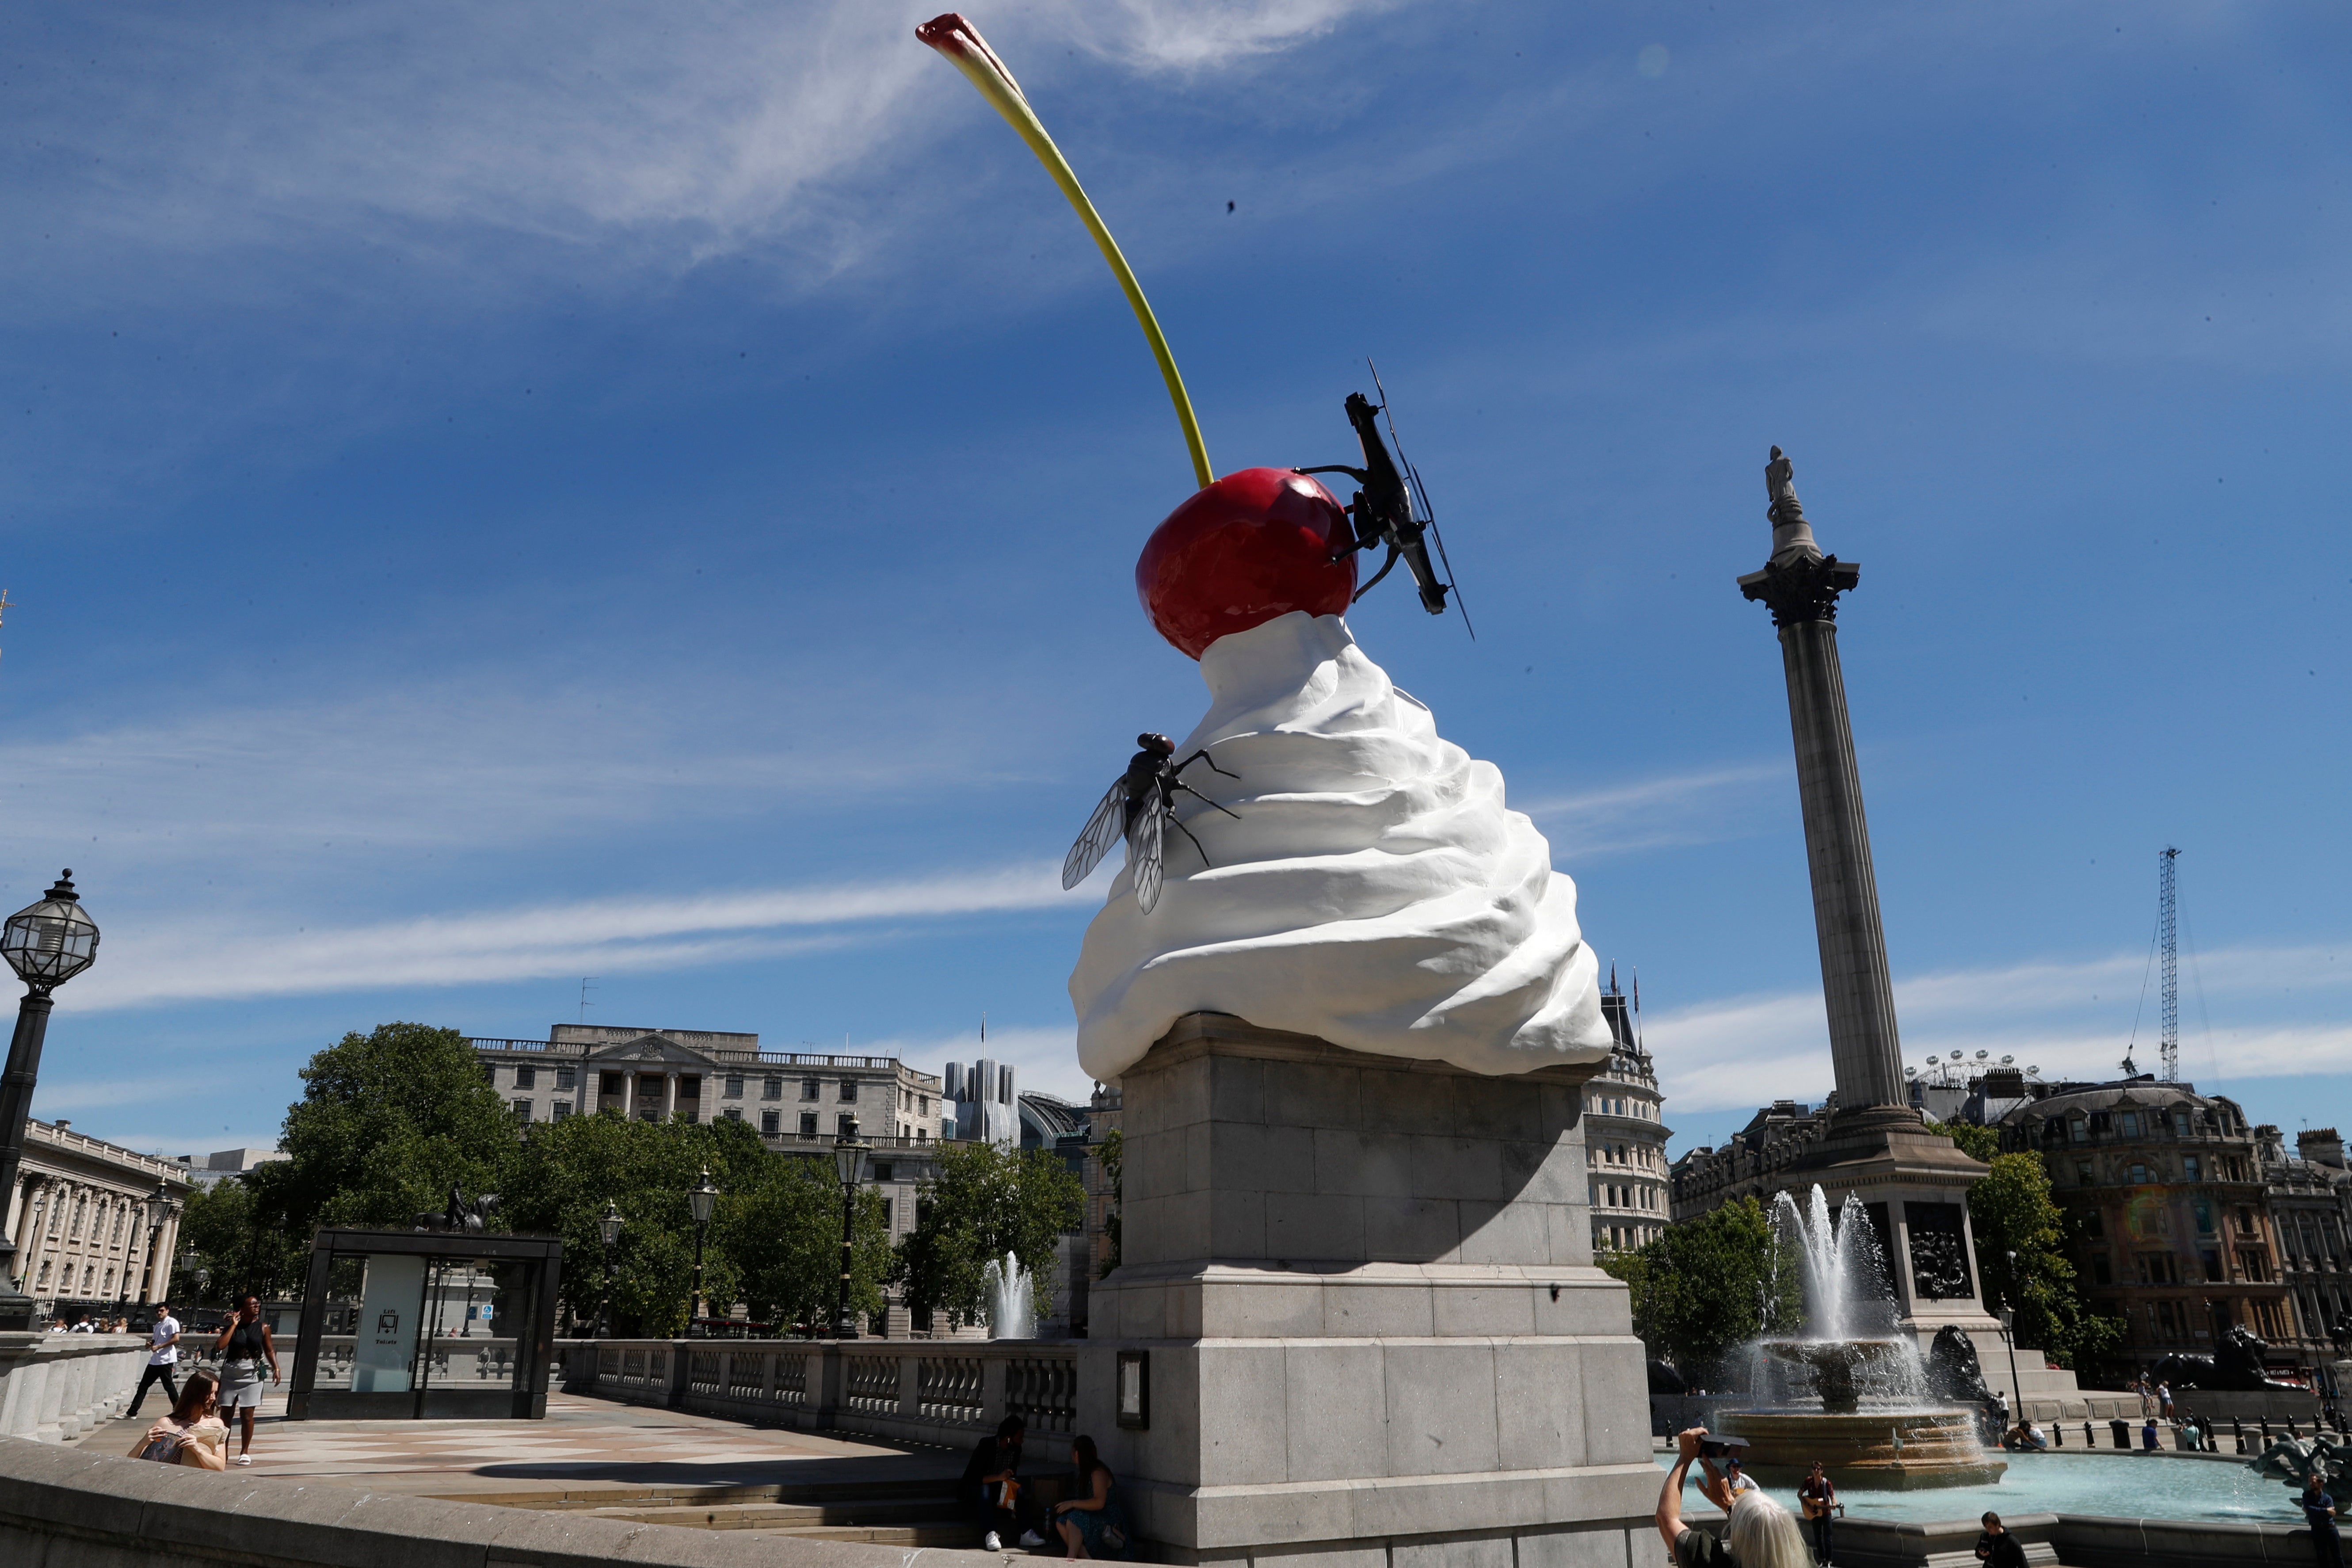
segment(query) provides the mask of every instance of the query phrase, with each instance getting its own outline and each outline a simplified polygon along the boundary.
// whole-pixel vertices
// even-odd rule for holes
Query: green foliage
[[[923,1188],[915,1226],[898,1244],[898,1270],[910,1309],[943,1310],[956,1325],[983,1321],[987,1304],[986,1264],[1012,1253],[1031,1277],[1036,1312],[1042,1318],[1051,1310],[1054,1283],[1051,1264],[1059,1237],[1083,1224],[1084,1187],[1054,1153],[1044,1150],[1020,1151],[983,1142],[940,1146],[935,1179]]]
[[[559,1235],[567,1245],[562,1302],[580,1320],[593,1321],[604,1289],[604,1247],[598,1224],[609,1198],[624,1215],[610,1304],[616,1330],[656,1336],[677,1334],[687,1324],[693,1281],[695,1233],[688,1196],[707,1167],[719,1193],[703,1249],[704,1294],[712,1316],[725,1316],[740,1300],[756,1321],[830,1325],[840,1269],[841,1194],[830,1159],[772,1153],[745,1122],[725,1120],[705,1124],[633,1121],[607,1112],[534,1127],[510,1168],[500,1217],[518,1231]],[[863,1193],[853,1239],[853,1310],[869,1313],[881,1306],[879,1285],[891,1263],[882,1197],[870,1190]]]
[[[1768,1322],[1793,1328],[1802,1311],[1797,1270],[1786,1264],[1764,1208],[1751,1196],[1665,1228],[1659,1238],[1636,1250],[1603,1253],[1599,1266],[1631,1288],[1634,1330],[1654,1354],[1703,1376],[1730,1349],[1761,1333]]]
[[[304,1098],[288,1109],[280,1138],[288,1160],[267,1163],[247,1178],[256,1194],[257,1223],[279,1235],[283,1254],[306,1258],[314,1231],[324,1225],[407,1228],[417,1213],[443,1210],[453,1184],[470,1196],[495,1191],[520,1142],[515,1121],[486,1079],[467,1037],[454,1030],[392,1022],[364,1036],[354,1032],[315,1056],[302,1072]]]
[[[1106,1257],[1099,1274],[1104,1278],[1118,1267],[1122,1258],[1123,1220],[1123,1131],[1115,1128],[1108,1132],[1096,1152],[1102,1168],[1109,1200],[1104,1221],[1104,1229],[1107,1240]]]
[[[2123,1319],[2091,1314],[2080,1296],[2070,1246],[2074,1221],[2055,1200],[2042,1159],[2032,1152],[2002,1153],[1998,1129],[1958,1123],[1929,1123],[1930,1130],[1948,1133],[1961,1150],[1988,1163],[1990,1173],[1970,1189],[1968,1201],[1982,1294],[1989,1310],[2009,1305],[2015,1312],[2014,1333],[2018,1343],[2041,1349],[2050,1360],[2062,1367],[2089,1369],[2121,1347],[2126,1333]]]
[[[280,1295],[307,1264],[308,1249],[289,1249],[284,1239],[258,1223],[256,1194],[238,1177],[206,1187],[199,1186],[191,1193],[179,1223],[180,1257],[175,1259],[168,1293],[173,1303],[226,1302],[248,1290],[261,1295]],[[195,1275],[200,1267],[209,1271],[205,1289],[199,1290]]]

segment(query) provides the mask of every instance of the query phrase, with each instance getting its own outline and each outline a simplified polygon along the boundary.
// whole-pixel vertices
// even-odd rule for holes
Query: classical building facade
[[[16,1190],[10,1194],[5,1223],[16,1244],[20,1289],[36,1299],[40,1312],[65,1317],[85,1310],[100,1315],[121,1305],[151,1303],[167,1291],[181,1213],[193,1188],[185,1169],[176,1162],[141,1153],[73,1131],[68,1121],[47,1123],[28,1119]],[[161,1188],[175,1205],[158,1230],[149,1225],[146,1201]]]
[[[2171,1352],[2207,1352],[2232,1326],[2246,1327],[2274,1348],[2294,1344],[2299,1332],[2274,1235],[2262,1147],[2236,1102],[2147,1075],[2099,1084],[2030,1082],[2013,1070],[1984,1074],[1984,1100],[2011,1107],[1996,1119],[2005,1151],[2030,1151],[2042,1157],[2056,1200],[2074,1215],[2080,1289],[2093,1311],[2123,1317],[2129,1335],[2124,1356],[2142,1366]],[[2284,1364],[2296,1360],[2291,1350],[2275,1357]]]
[[[1609,1063],[1582,1088],[1593,1245],[1596,1251],[1635,1248],[1655,1239],[1672,1217],[1671,1171],[1664,1150],[1672,1131],[1663,1122],[1663,1100],[1652,1059],[1639,1040],[1636,1020],[1613,975],[1601,1001],[1615,1041]]]
[[[925,1143],[940,1138],[942,1115],[949,1115],[939,1078],[908,1068],[894,1058],[845,1054],[761,1051],[758,1035],[557,1024],[546,1041],[476,1037],[472,1042],[490,1083],[508,1100],[519,1122],[551,1121],[605,1110],[641,1120],[735,1121],[750,1121],[772,1146],[835,1140],[852,1124],[869,1143]]]
[[[2343,1142],[2334,1127],[2307,1130],[2297,1134],[2295,1153],[2289,1155],[2280,1129],[2265,1124],[2253,1129],[2269,1211],[2295,1332],[2287,1346],[2305,1366],[2326,1367],[2341,1354],[2336,1348],[2338,1331],[2352,1340],[2352,1249],[2347,1249],[2347,1232],[2352,1232],[2352,1171],[2347,1171]]]

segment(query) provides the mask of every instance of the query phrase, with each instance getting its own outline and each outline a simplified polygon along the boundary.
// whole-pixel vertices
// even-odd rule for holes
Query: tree
[[[1603,1254],[1600,1266],[1631,1287],[1634,1331],[1654,1354],[1705,1378],[1729,1350],[1763,1333],[1768,1322],[1792,1326],[1802,1312],[1801,1288],[1762,1206],[1750,1196],[1667,1227],[1657,1239],[1636,1250]]]
[[[688,1194],[707,1169],[719,1191],[703,1251],[704,1296],[711,1316],[723,1317],[740,1300],[757,1321],[831,1323],[840,1268],[841,1197],[831,1160],[772,1153],[747,1123],[726,1119],[709,1123],[625,1120],[610,1111],[536,1126],[512,1163],[501,1216],[517,1229],[561,1236],[567,1245],[562,1301],[578,1320],[594,1318],[605,1287],[600,1219],[609,1199],[624,1216],[610,1301],[616,1329],[657,1337],[674,1335],[688,1321],[696,1234]],[[883,1304],[878,1284],[891,1263],[881,1195],[869,1190],[861,1195],[853,1244],[853,1309],[871,1312]]]
[[[1107,1133],[1097,1152],[1109,1201],[1103,1221],[1107,1254],[1099,1274],[1105,1278],[1120,1265],[1123,1254],[1123,1130],[1114,1128]]]
[[[302,1068],[303,1098],[287,1110],[280,1142],[288,1159],[266,1163],[247,1177],[257,1195],[257,1222],[278,1235],[291,1257],[306,1256],[315,1229],[331,1225],[407,1228],[418,1212],[443,1210],[453,1184],[473,1195],[496,1190],[520,1143],[515,1121],[486,1078],[467,1037],[455,1030],[391,1022],[363,1036],[352,1031]]]
[[[1999,1129],[1969,1125],[1930,1123],[1931,1129],[1948,1134],[1964,1152],[1989,1163],[1989,1173],[1969,1189],[1968,1204],[1982,1294],[1989,1309],[2010,1306],[2014,1313],[2013,1334],[2017,1343],[2037,1347],[2059,1366],[2088,1369],[2124,1342],[2126,1326],[2121,1319],[2093,1314],[2080,1297],[2070,1246],[2074,1222],[2054,1197],[2045,1167],[2038,1153],[2001,1153]]]
[[[257,1294],[278,1294],[278,1284],[287,1268],[284,1244],[257,1223],[254,1192],[239,1178],[231,1178],[209,1186],[199,1185],[190,1194],[179,1224],[180,1257],[175,1259],[167,1294],[173,1303],[230,1300],[250,1289]],[[194,1274],[200,1267],[209,1271],[205,1289],[199,1289]]]
[[[954,1324],[978,1322],[986,1317],[989,1290],[984,1268],[1011,1253],[1030,1278],[1036,1315],[1050,1313],[1054,1296],[1053,1262],[1059,1237],[1084,1223],[1084,1187],[1055,1154],[1042,1149],[1024,1152],[982,1142],[940,1146],[934,1179],[922,1187],[915,1226],[898,1243],[898,1269],[908,1306],[918,1311],[945,1310]]]

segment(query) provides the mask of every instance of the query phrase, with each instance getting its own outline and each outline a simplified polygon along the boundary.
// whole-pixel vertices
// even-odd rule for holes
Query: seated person
[[[1115,1477],[1100,1460],[1093,1438],[1082,1435],[1074,1439],[1072,1454],[1076,1495],[1055,1505],[1053,1513],[1069,1559],[1094,1558],[1123,1558],[1129,1555],[1130,1544],[1123,1508],[1115,1492]]]
[[[1017,1473],[1026,1425],[1019,1415],[1007,1415],[992,1437],[982,1438],[972,1450],[957,1489],[957,1500],[963,1513],[982,1530],[982,1550],[1002,1551],[1005,1536],[1017,1535],[1023,1546],[1034,1548],[1045,1543],[1036,1528],[1037,1510]]]

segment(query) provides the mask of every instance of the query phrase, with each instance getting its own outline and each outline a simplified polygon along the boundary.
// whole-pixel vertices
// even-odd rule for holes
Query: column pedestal
[[[1090,1334],[1081,1353],[1079,1429],[1097,1437],[1144,1539],[1173,1563],[1286,1563],[1310,1557],[1333,1568],[1611,1568],[1642,1559],[1661,1478],[1650,1457],[1643,1347],[1632,1334],[1627,1290],[1592,1265],[1580,1089],[1597,1064],[1491,1079],[1439,1064],[1360,1054],[1223,1015],[1188,1015],[1122,1079],[1125,1163],[1121,1267],[1092,1288]],[[1148,1410],[1120,1414],[1121,1356],[1140,1353]]]

